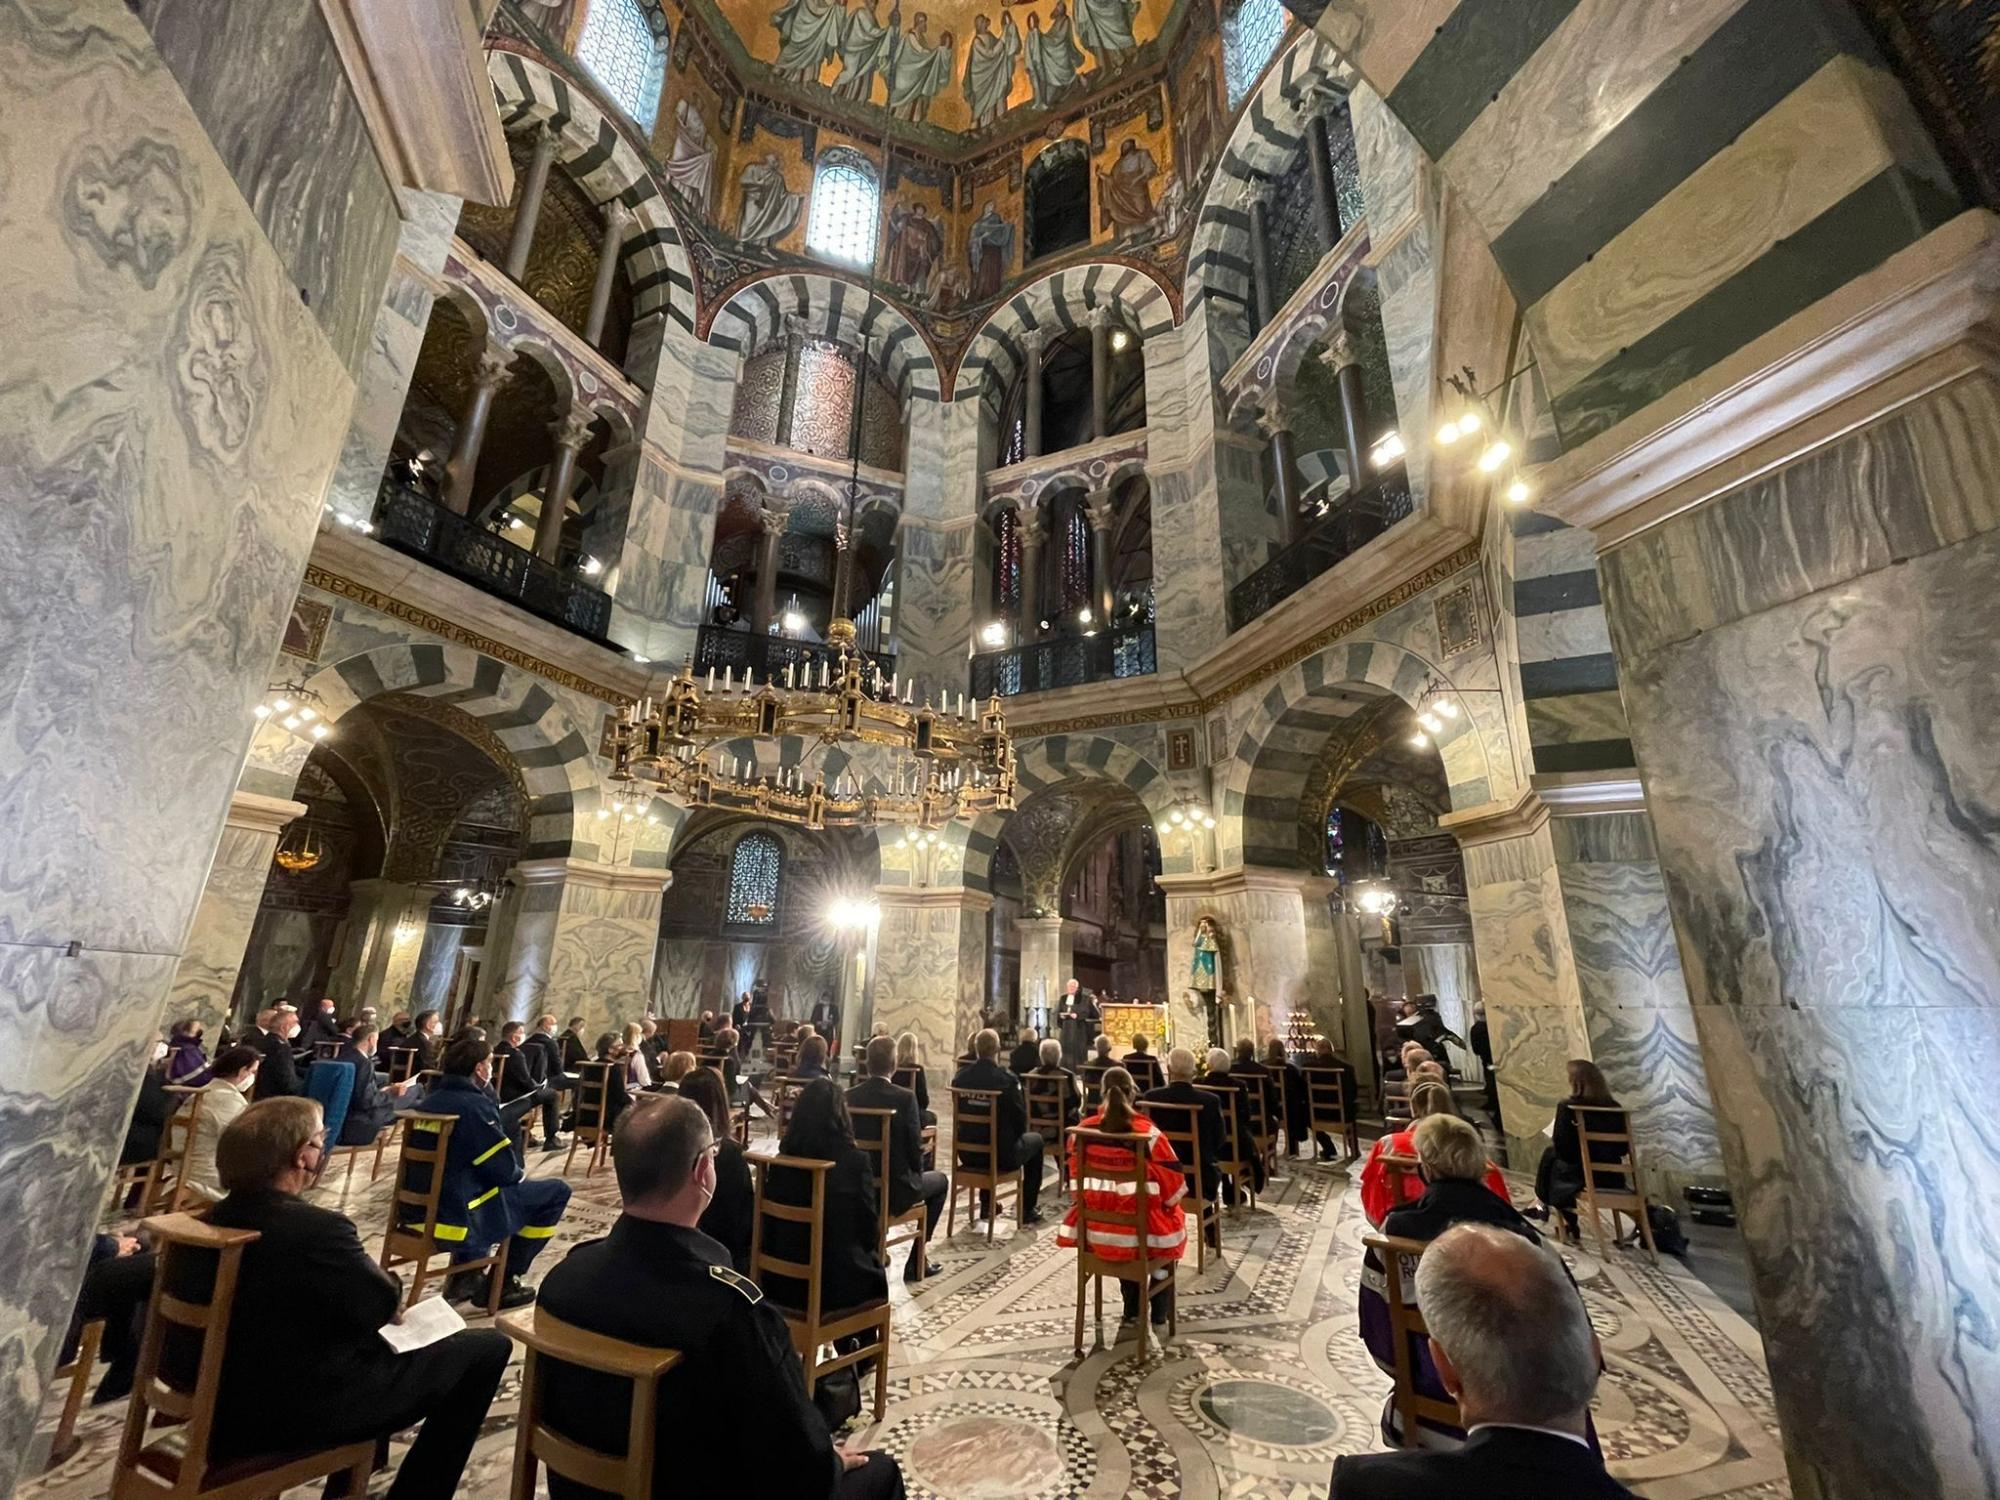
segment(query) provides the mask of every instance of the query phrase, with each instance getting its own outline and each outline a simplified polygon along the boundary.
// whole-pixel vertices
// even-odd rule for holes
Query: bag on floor
[[[847,1423],[859,1415],[862,1407],[859,1377],[856,1367],[848,1366],[823,1375],[816,1379],[812,1398],[814,1405],[827,1424],[830,1433],[838,1435]]]
[[[1682,1258],[1688,1252],[1689,1242],[1680,1227],[1677,1213],[1671,1208],[1650,1202],[1647,1209],[1649,1225],[1654,1245],[1659,1252]]]

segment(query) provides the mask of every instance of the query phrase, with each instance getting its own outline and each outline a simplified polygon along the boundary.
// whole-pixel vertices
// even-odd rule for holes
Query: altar
[[[1099,1009],[1099,1031],[1111,1039],[1113,1056],[1122,1057],[1131,1050],[1131,1039],[1136,1034],[1145,1034],[1149,1040],[1148,1050],[1158,1057],[1170,1047],[1168,1007],[1164,1004],[1130,1003],[1103,1003]]]

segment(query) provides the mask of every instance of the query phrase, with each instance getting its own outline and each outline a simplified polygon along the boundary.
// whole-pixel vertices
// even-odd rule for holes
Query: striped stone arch
[[[1173,798],[1171,781],[1163,770],[1131,746],[1103,736],[1080,734],[1047,736],[1017,743],[1018,802],[1038,791],[1078,780],[1108,782],[1123,786],[1137,797],[1156,822],[1165,817]],[[979,891],[990,891],[990,867],[1008,818],[1006,814],[991,814],[965,826],[961,877],[964,884]]]
[[[953,399],[978,399],[995,411],[1023,365],[1023,335],[1038,328],[1054,335],[1086,325],[1091,309],[1108,306],[1142,339],[1171,329],[1178,321],[1169,291],[1150,274],[1125,265],[1097,262],[1060,270],[1019,291],[989,317],[970,343],[957,370]]]
[[[1450,679],[1436,664],[1401,646],[1383,641],[1332,645],[1287,669],[1271,684],[1242,727],[1220,786],[1217,850],[1221,868],[1255,864],[1289,869],[1299,863],[1298,808],[1327,737],[1392,696],[1415,705],[1430,674]],[[1490,760],[1472,713],[1464,712],[1435,739],[1455,811],[1490,801]]]
[[[543,121],[559,134],[558,159],[600,208],[617,199],[634,213],[623,248],[623,263],[633,295],[635,320],[660,312],[692,333],[698,311],[691,267],[673,209],[640,154],[608,116],[581,89],[536,60],[510,49],[490,51],[487,63],[505,129],[511,133]]]
[[[516,761],[529,797],[529,835],[525,858],[549,858],[594,853],[595,839],[589,825],[599,797],[599,780],[588,738],[557,702],[549,687],[534,675],[466,647],[442,643],[399,643],[379,647],[327,664],[308,679],[307,686],[324,698],[323,717],[337,729],[339,718],[369,699],[392,692],[431,698],[459,709],[494,733]]]
[[[871,303],[866,289],[836,277],[815,273],[777,273],[741,287],[714,316],[708,329],[707,342],[748,357],[783,337],[788,316],[802,319],[809,333],[858,348],[870,339],[891,384],[905,399],[938,401],[941,388],[935,354],[916,325],[899,309],[878,295]]]
[[[1564,452],[1576,449],[1711,369],[1958,214],[1964,202],[1919,118],[1855,8],[1812,0],[1716,0],[1690,5],[1533,3],[1516,0],[1284,0],[1304,24],[1314,27],[1385,102],[1453,186],[1460,209],[1481,228],[1526,320]]]
[[[1188,316],[1206,306],[1211,367],[1225,371],[1250,343],[1251,263],[1248,199],[1257,180],[1281,177],[1298,158],[1306,125],[1315,112],[1315,97],[1328,90],[1343,90],[1353,76],[1327,41],[1307,30],[1269,67],[1234,128],[1205,192],[1190,245],[1183,300]]]

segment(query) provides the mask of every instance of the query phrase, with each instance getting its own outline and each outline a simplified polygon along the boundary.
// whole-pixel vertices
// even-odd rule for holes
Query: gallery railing
[[[1241,629],[1411,514],[1413,503],[1405,474],[1398,469],[1355,495],[1344,498],[1294,542],[1232,588],[1229,599],[1230,629]]]
[[[786,668],[794,668],[794,681],[803,686],[803,674],[810,670],[815,681],[837,669],[839,653],[831,647],[786,636],[754,633],[747,628],[707,625],[699,628],[693,665],[697,679],[704,680],[711,669],[720,677],[727,670],[739,681],[747,668],[753,670],[758,682],[775,679],[784,687]],[[894,652],[863,651],[864,659],[874,663],[886,677],[895,672]]]
[[[1051,690],[1152,674],[1157,670],[1154,626],[1149,624],[1120,627],[1088,636],[1061,636],[1025,644],[1005,650],[975,654],[971,660],[971,683],[974,696],[980,699]]]
[[[542,618],[593,640],[604,641],[611,621],[612,598],[573,575],[467,519],[419,491],[387,479],[380,490],[374,522],[380,540]]]

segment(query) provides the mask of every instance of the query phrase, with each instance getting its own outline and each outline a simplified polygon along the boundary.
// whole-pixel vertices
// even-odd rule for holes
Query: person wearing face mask
[[[257,1014],[255,1033],[243,1040],[261,1052],[263,1061],[259,1068],[255,1095],[257,1099],[301,1095],[303,1090],[293,1053],[293,1039],[298,1033],[300,1024],[295,1010],[288,1005],[278,1005]]]
[[[195,1116],[194,1131],[181,1171],[190,1194],[201,1202],[219,1202],[226,1194],[216,1167],[216,1147],[222,1133],[248,1106],[248,1095],[254,1086],[262,1055],[249,1045],[225,1049],[210,1066],[211,1079],[199,1092],[199,1113]],[[192,1099],[182,1104],[175,1117],[175,1128],[182,1128],[196,1101]]]
[[[559,1179],[528,1180],[489,1085],[492,1074],[492,1047],[482,1038],[468,1036],[453,1042],[442,1054],[439,1077],[422,1102],[423,1115],[451,1115],[457,1122],[449,1137],[437,1212],[436,1240],[452,1246],[454,1262],[482,1258],[500,1241],[508,1242],[501,1307],[518,1307],[535,1299],[524,1278],[531,1261],[553,1235],[570,1197],[570,1186]],[[445,1294],[449,1300],[471,1300],[483,1294],[479,1273],[456,1273],[448,1279]],[[414,1166],[407,1186],[420,1195],[429,1189],[428,1167]],[[403,1205],[401,1212],[421,1214],[421,1206]],[[425,1121],[417,1119],[411,1128],[422,1129]]]
[[[374,1026],[364,1023],[356,1026],[346,1041],[338,1060],[352,1066],[355,1082],[347,1113],[336,1144],[343,1146],[372,1144],[381,1130],[392,1122],[398,1103],[419,1086],[415,1076],[394,1084],[378,1081],[373,1065],[379,1038]]]
[[[142,1076],[132,1116],[119,1158],[119,1165],[130,1165],[151,1160],[158,1157],[162,1134],[174,1105],[174,1097],[166,1091],[163,1066],[168,1050],[163,1038],[156,1032],[147,1067]]]

